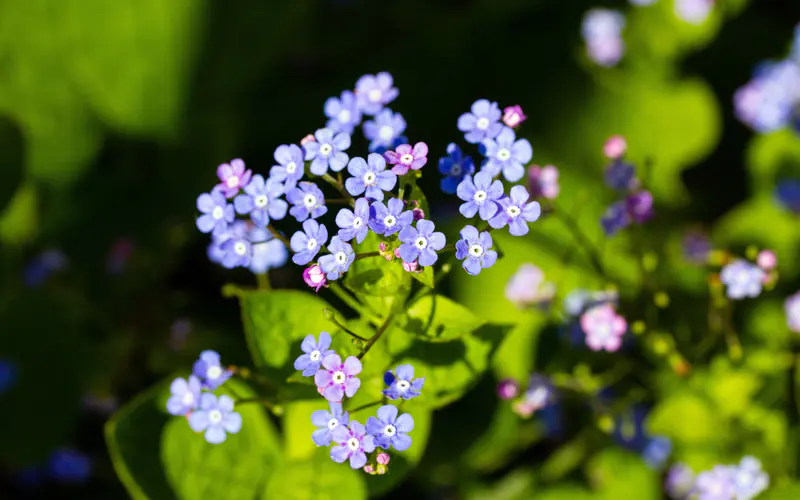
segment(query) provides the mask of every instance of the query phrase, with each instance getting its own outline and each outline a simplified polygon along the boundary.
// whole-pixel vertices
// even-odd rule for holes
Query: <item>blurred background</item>
[[[763,60],[786,58],[800,12],[797,0],[717,0],[700,22],[677,9],[673,0],[641,8],[625,1],[469,0],[315,0],[222,2],[210,0],[0,0],[0,411],[0,498],[127,498],[106,450],[102,426],[117,407],[141,391],[190,364],[204,348],[225,352],[226,363],[249,363],[236,302],[220,297],[224,283],[255,284],[252,274],[243,269],[229,271],[207,261],[208,238],[195,230],[195,198],[214,184],[216,165],[240,157],[257,173],[267,174],[276,146],[296,142],[324,124],[323,103],[367,73],[390,71],[401,94],[391,107],[405,116],[411,141],[426,141],[432,158],[422,184],[440,221],[455,213],[455,198],[442,195],[434,163],[450,142],[462,139],[455,120],[478,98],[520,105],[529,117],[519,135],[531,140],[535,163],[558,165],[564,175],[602,188],[602,143],[611,134],[624,134],[633,156],[650,165],[649,186],[656,200],[658,226],[664,231],[717,228],[715,243],[727,244],[726,236],[781,249],[783,262],[796,257],[798,225],[777,204],[763,205],[785,169],[784,151],[798,151],[797,136],[788,131],[759,136],[735,117],[734,95]],[[597,7],[617,9],[626,16],[622,60],[607,68],[588,57],[582,27],[586,12]],[[431,482],[422,466],[392,494],[400,498],[423,495],[458,498],[458,470]],[[273,287],[303,287],[295,268],[272,270]],[[433,440],[429,467],[452,460]],[[539,460],[548,450],[536,447],[514,458],[520,463]],[[494,383],[488,376],[465,400],[493,391]],[[462,409],[447,407],[442,421],[458,417]],[[493,470],[482,479],[490,485],[503,474]]]

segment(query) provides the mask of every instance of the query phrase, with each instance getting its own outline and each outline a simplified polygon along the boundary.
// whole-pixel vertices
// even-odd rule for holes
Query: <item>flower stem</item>
[[[357,334],[348,328],[337,319],[334,314],[333,310],[326,308],[324,311],[325,317],[330,321],[336,325],[346,333],[359,340],[364,342],[368,342],[368,339]]]
[[[368,342],[361,353],[357,357],[360,361],[365,355],[380,338],[386,332],[393,321],[395,316],[395,312],[391,312],[384,322],[379,328],[376,333]]]
[[[370,403],[364,404],[352,409],[348,409],[348,412],[351,413],[351,414],[367,408],[381,404],[383,401],[382,399]]]
[[[354,311],[367,318],[374,316],[374,311],[366,311],[364,306],[335,282],[329,282],[328,287],[335,295]]]
[[[329,183],[332,186],[346,199],[351,206],[356,205],[354,200],[344,187],[343,183],[333,178],[330,174],[327,173],[322,176],[322,179]]]
[[[572,234],[576,241],[583,249],[589,259],[592,266],[599,275],[607,280],[609,279],[601,263],[598,250],[585,234],[580,228],[574,219],[573,219],[565,212],[561,210],[553,203],[553,214],[560,219]]]
[[[355,257],[355,261],[360,260],[366,258],[378,256],[380,256],[380,252],[378,251],[373,251],[371,252],[366,252],[358,254]]]
[[[268,225],[267,228],[273,235],[275,237],[281,241],[287,248],[287,249],[291,251],[291,248],[289,240],[284,236],[276,229],[272,225]]]
[[[257,285],[258,289],[266,291],[271,290],[271,287],[268,275],[267,273],[258,273],[256,275]]]

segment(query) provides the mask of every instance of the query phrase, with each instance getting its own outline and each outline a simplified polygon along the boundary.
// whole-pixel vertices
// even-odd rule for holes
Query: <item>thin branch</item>
[[[373,337],[369,340],[364,349],[357,357],[358,359],[362,359],[365,355],[380,338],[386,332],[393,321],[395,316],[395,312],[391,312],[389,315]]]
[[[354,413],[370,407],[375,406],[380,404],[384,401],[382,399],[373,402],[361,405],[353,409],[346,410],[350,413]]]
[[[368,339],[359,335],[355,333],[337,319],[332,309],[327,308],[323,310],[324,317],[330,321],[344,331],[344,332],[357,339],[364,342],[368,342]]]
[[[572,234],[579,246],[581,246],[589,259],[591,264],[596,272],[602,277],[608,280],[609,279],[601,263],[598,250],[585,234],[580,228],[575,220],[570,217],[567,213],[561,210],[553,204],[553,214],[562,221]]]

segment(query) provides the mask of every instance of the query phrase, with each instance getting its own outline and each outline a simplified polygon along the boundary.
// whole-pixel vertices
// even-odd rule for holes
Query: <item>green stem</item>
[[[379,256],[381,255],[379,251],[374,251],[370,252],[366,252],[362,253],[356,255],[354,260],[358,261],[359,260],[366,258],[374,257]]]
[[[567,213],[561,210],[553,203],[553,214],[562,221],[572,234],[578,244],[583,249],[596,273],[607,280],[609,279],[601,263],[598,250],[585,234],[580,228],[575,220],[570,217]]]
[[[335,282],[329,282],[328,287],[334,294],[354,311],[363,316],[368,317],[372,315],[365,311],[364,306],[357,301],[354,297],[347,292]]]
[[[352,196],[347,191],[344,187],[343,183],[333,178],[330,174],[327,173],[322,176],[322,179],[329,183],[332,186],[346,199],[349,200],[349,203],[352,207],[356,204]]]
[[[375,335],[369,340],[364,349],[357,357],[360,361],[366,354],[388,329],[392,322],[394,318],[394,312],[391,312],[384,322],[377,331]]]
[[[290,241],[279,232],[271,225],[268,225],[267,228],[273,235],[275,237],[281,241],[287,248],[287,249],[291,250]]]
[[[257,286],[259,290],[271,290],[271,287],[268,275],[267,273],[260,273],[256,274]]]
[[[348,409],[347,411],[351,414],[362,410],[374,406],[381,404],[383,401],[382,399],[370,403],[364,404],[352,409]]]
[[[333,310],[326,308],[323,312],[326,318],[330,321],[336,325],[346,333],[357,339],[361,341],[367,342],[368,339],[357,334],[352,331],[339,321],[335,316]]]

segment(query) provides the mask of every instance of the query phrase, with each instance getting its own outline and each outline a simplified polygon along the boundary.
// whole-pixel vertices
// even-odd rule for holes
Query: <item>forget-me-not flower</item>
[[[471,175],[475,169],[473,159],[469,156],[464,156],[458,145],[454,143],[450,143],[447,147],[448,156],[440,158],[438,164],[439,172],[445,176],[440,182],[440,186],[443,192],[447,194],[455,194],[458,186],[467,175]]]
[[[351,142],[351,138],[349,134],[342,132],[336,134],[330,129],[325,128],[316,130],[315,135],[316,141],[309,141],[303,146],[305,153],[305,160],[312,160],[310,167],[310,173],[320,176],[326,174],[329,168],[335,172],[341,171],[347,164],[349,158],[347,154],[342,151],[349,149]]]
[[[387,72],[381,72],[376,75],[364,75],[357,81],[355,94],[357,99],[358,104],[362,112],[367,115],[374,115],[381,111],[384,107],[395,99],[399,93],[398,89],[393,86],[393,77]]]
[[[244,194],[237,195],[234,201],[234,207],[239,214],[250,214],[253,221],[258,227],[265,227],[270,223],[270,219],[280,220],[285,217],[288,207],[287,202],[279,198],[284,192],[284,187],[279,181],[272,177],[266,180],[259,174],[256,174],[244,189]]]
[[[187,380],[179,377],[173,380],[170,387],[171,396],[167,402],[167,409],[170,414],[178,416],[186,415],[190,411],[195,409],[199,404],[201,389],[201,383],[199,378],[194,375],[190,375]]]
[[[745,456],[740,461],[738,465],[734,468],[733,475],[734,486],[737,500],[750,500],[756,497],[769,486],[769,476],[763,471],[761,462],[756,458],[752,456]]]
[[[426,143],[422,142],[418,142],[413,147],[409,144],[402,144],[396,147],[395,151],[387,151],[384,156],[388,163],[393,164],[392,171],[399,175],[405,175],[410,170],[420,170],[427,162],[428,147]]]
[[[226,232],[228,225],[234,221],[235,214],[233,205],[227,202],[226,197],[220,189],[215,188],[209,193],[203,193],[197,198],[196,205],[198,210],[204,214],[196,219],[196,225],[199,230],[204,233],[211,233],[215,236],[221,236]]]
[[[220,264],[229,269],[237,267],[249,267],[252,259],[252,243],[250,239],[250,232],[247,221],[236,220],[229,228],[227,232],[221,239],[222,240],[219,247],[222,253]]]
[[[292,260],[295,264],[304,265],[312,261],[319,251],[321,247],[326,244],[328,236],[328,232],[325,226],[310,218],[303,223],[303,231],[299,231],[295,232],[290,241],[290,245],[294,253]]]
[[[330,456],[336,463],[342,463],[348,460],[352,469],[359,469],[365,466],[366,462],[366,453],[372,453],[375,449],[374,437],[367,433],[366,429],[363,425],[356,421],[352,421],[348,427],[344,426],[338,426],[332,433],[333,442],[338,445],[331,448]]]
[[[327,248],[330,253],[319,258],[318,262],[321,268],[326,274],[327,279],[332,281],[336,280],[347,271],[355,259],[355,254],[351,245],[342,241],[338,236],[334,236]]]
[[[287,200],[294,205],[288,212],[299,222],[303,222],[310,217],[317,218],[327,213],[324,195],[317,185],[311,182],[300,182],[297,187],[290,190],[287,194]]]
[[[190,428],[196,432],[204,432],[205,440],[211,444],[219,444],[225,441],[228,433],[235,434],[240,431],[242,424],[241,414],[234,412],[234,401],[229,395],[222,395],[218,398],[214,394],[207,392],[201,395],[199,408],[191,413],[188,419]]]
[[[375,444],[384,449],[388,449],[391,447],[398,451],[404,451],[410,448],[412,440],[408,433],[414,429],[414,421],[410,414],[406,413],[398,416],[398,409],[392,405],[384,405],[379,408],[377,412],[377,418],[372,416],[368,418],[366,425],[367,432],[375,437]]]
[[[327,446],[331,444],[333,436],[333,431],[340,426],[347,427],[349,423],[349,413],[343,411],[341,403],[335,402],[330,402],[330,411],[324,410],[318,410],[313,412],[311,416],[311,421],[318,429],[313,432],[311,437],[314,443],[318,446]]]
[[[420,395],[425,381],[424,377],[414,379],[414,367],[408,363],[403,365],[399,365],[395,368],[394,373],[388,371],[384,379],[389,387],[383,390],[382,394],[391,400],[396,400],[401,398],[406,400],[411,399]]]
[[[252,256],[249,268],[254,274],[264,274],[270,269],[282,267],[288,260],[288,251],[285,245],[278,239],[273,237],[272,233],[266,229],[257,227],[250,230],[249,234],[249,238],[252,243]]]
[[[505,295],[508,300],[519,308],[550,302],[555,294],[555,284],[548,282],[544,282],[544,273],[540,268],[530,263],[523,263],[509,280],[505,289]]]
[[[624,191],[630,190],[635,184],[635,168],[633,165],[623,161],[621,159],[617,159],[607,166],[604,171],[604,180],[607,185],[615,190]]]
[[[444,234],[440,232],[435,232],[435,227],[434,223],[428,220],[423,219],[416,222],[416,228],[409,225],[401,230],[399,236],[399,240],[404,243],[399,247],[399,254],[403,261],[407,263],[412,263],[418,259],[421,266],[431,266],[437,261],[438,257],[437,251],[441,250],[445,246],[446,242]]]
[[[358,198],[355,203],[354,209],[342,208],[337,215],[335,221],[339,228],[338,237],[343,241],[349,241],[355,238],[357,243],[361,243],[366,237],[369,231],[370,209],[369,201],[365,198]]]
[[[322,331],[319,336],[318,342],[313,335],[307,335],[301,343],[301,349],[304,353],[295,360],[294,365],[294,369],[302,371],[303,376],[311,376],[316,374],[320,367],[324,358],[335,353],[330,347],[332,340],[328,332]]]
[[[498,203],[503,195],[503,183],[499,180],[492,180],[492,175],[485,171],[481,171],[473,177],[468,175],[464,179],[458,186],[457,191],[457,196],[465,202],[459,207],[460,213],[467,218],[473,218],[477,212],[482,220],[489,220],[496,214],[499,209]]]
[[[729,466],[721,465],[716,465],[713,469],[699,473],[696,478],[695,485],[693,491],[697,496],[698,500],[714,500],[731,499],[735,498],[734,468]]]
[[[386,108],[376,115],[373,120],[365,121],[363,125],[363,130],[366,138],[371,141],[368,149],[374,153],[380,147],[388,149],[395,146],[395,140],[402,135],[406,128],[406,122],[400,113],[395,113],[390,109]]]
[[[278,165],[274,165],[270,170],[269,177],[283,183],[285,193],[295,187],[304,174],[304,154],[302,149],[294,144],[289,145],[282,145],[277,148],[274,153],[274,158]]]
[[[582,329],[585,334],[585,340],[586,344],[590,349],[595,351],[604,350],[611,352],[618,350],[621,346],[622,342],[622,337],[627,329],[627,322],[623,317],[617,314],[612,305],[608,304],[603,304],[591,308],[580,316],[580,324]]]
[[[491,249],[493,243],[490,234],[486,231],[479,233],[475,226],[467,225],[460,232],[461,239],[456,244],[456,259],[463,260],[462,267],[471,275],[478,275],[483,268],[491,267],[497,261],[497,253]]]
[[[356,357],[352,356],[348,357],[343,363],[340,356],[336,354],[331,354],[324,357],[322,363],[322,367],[315,375],[315,383],[323,396],[329,401],[338,402],[342,400],[344,396],[353,397],[361,385],[361,381],[356,376],[362,371],[362,364]]]
[[[504,126],[500,121],[502,114],[497,103],[484,99],[479,99],[472,104],[470,112],[462,114],[458,119],[457,126],[460,131],[465,132],[465,137],[466,141],[473,144],[477,144],[488,138],[491,139],[497,137],[500,133]]]
[[[245,163],[240,159],[233,159],[230,163],[220,164],[217,170],[217,175],[221,182],[217,186],[227,198],[233,198],[239,191],[239,189],[244,187],[250,182],[252,171],[245,169]]]
[[[728,264],[721,270],[720,277],[721,282],[727,286],[726,294],[729,298],[735,300],[742,299],[746,297],[755,298],[761,293],[765,272],[757,266],[743,259],[737,259]]]
[[[789,330],[796,333],[800,333],[800,290],[786,299],[784,303],[784,309]]]
[[[204,385],[211,390],[215,390],[223,384],[232,375],[231,371],[221,366],[220,355],[216,352],[212,350],[206,350],[200,353],[199,359],[193,364],[193,373],[203,381]]]
[[[505,126],[496,138],[487,138],[482,143],[485,148],[485,154],[489,160],[481,169],[490,173],[493,178],[501,173],[510,182],[516,182],[523,178],[525,171],[524,165],[532,159],[533,151],[530,142],[526,139],[517,140],[513,129]]]
[[[541,205],[536,201],[528,202],[529,195],[526,189],[522,186],[517,185],[512,187],[508,197],[500,199],[498,203],[500,209],[496,215],[489,220],[489,223],[493,228],[498,229],[508,225],[510,234],[516,236],[521,236],[527,234],[529,230],[528,223],[537,221],[541,214]]]
[[[384,157],[376,153],[370,153],[366,162],[363,158],[357,157],[352,158],[348,165],[348,171],[353,177],[348,178],[345,182],[345,186],[348,192],[354,196],[358,196],[364,193],[366,197],[380,201],[384,200],[384,195],[383,191],[391,191],[395,186],[397,182],[397,175],[390,170],[386,170],[386,163]]]
[[[327,100],[324,105],[324,113],[329,119],[325,126],[335,132],[344,132],[351,135],[355,127],[361,123],[362,117],[355,94],[348,90],[341,92],[340,98],[332,97]]]
[[[664,483],[665,489],[670,498],[677,499],[681,499],[687,497],[695,485],[695,475],[692,469],[685,464],[679,462],[671,466],[668,472]]]
[[[91,474],[93,466],[92,459],[84,453],[74,449],[68,448],[54,450],[48,459],[46,466],[46,471],[48,475],[57,481],[65,483],[78,484],[86,482],[89,478]]]
[[[556,166],[551,165],[547,165],[543,167],[536,165],[532,165],[528,170],[528,184],[531,195],[535,198],[555,199],[558,195],[560,190],[559,181],[559,172]]]
[[[405,205],[402,200],[396,198],[392,198],[385,204],[379,201],[373,202],[370,208],[370,217],[369,224],[371,229],[377,234],[388,236],[399,231],[413,222],[414,215],[412,211],[408,210],[404,211]]]

